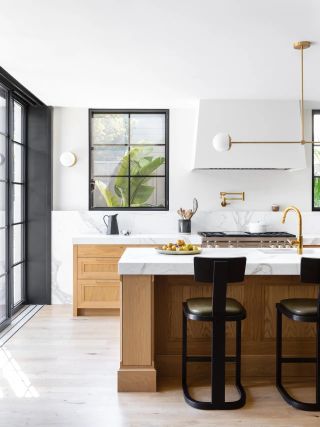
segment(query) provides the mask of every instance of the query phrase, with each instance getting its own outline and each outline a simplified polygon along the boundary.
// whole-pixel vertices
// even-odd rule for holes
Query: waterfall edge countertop
[[[142,244],[152,245],[163,244],[171,242],[174,243],[179,239],[183,239],[187,243],[191,243],[197,245],[201,245],[202,240],[200,235],[194,234],[187,234],[187,235],[176,233],[177,234],[172,233],[170,234],[132,234],[127,236],[123,235],[90,234],[84,235],[74,236],[72,240],[73,244],[98,244],[131,245],[137,245]]]
[[[244,248],[226,248],[208,249],[204,248],[198,256],[207,257],[239,257],[243,256],[247,258],[246,275],[300,275],[300,261],[302,256],[320,258],[320,248],[305,248],[303,255],[298,255],[296,249],[271,249],[267,248],[263,249],[256,248],[252,249]],[[193,260],[194,256],[188,255],[165,255],[157,253],[154,248],[127,248],[120,259],[118,266],[118,270],[121,275],[193,275],[194,271],[193,266]]]

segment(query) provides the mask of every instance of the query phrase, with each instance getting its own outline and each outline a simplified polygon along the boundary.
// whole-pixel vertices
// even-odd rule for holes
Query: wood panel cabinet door
[[[120,280],[120,277],[118,273],[118,258],[109,258],[78,258],[78,279],[105,279]]]
[[[116,258],[120,258],[124,252],[125,248],[123,245],[93,245],[88,244],[84,245],[78,245],[78,257],[81,258],[88,258],[88,257],[92,258],[107,257],[111,258],[115,257]]]
[[[120,307],[120,284],[118,281],[106,280],[79,280],[78,285],[78,308],[112,308],[112,309]]]

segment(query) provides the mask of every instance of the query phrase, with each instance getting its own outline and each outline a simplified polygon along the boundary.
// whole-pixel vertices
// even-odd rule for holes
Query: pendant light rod
[[[304,108],[304,50],[311,46],[311,41],[298,41],[293,44],[294,49],[300,50],[301,66],[301,88],[300,111],[301,135],[301,141],[236,141],[232,141],[230,135],[224,133],[220,133],[216,135],[213,139],[213,145],[216,151],[227,151],[231,149],[232,144],[299,144],[303,145],[308,144],[312,144],[314,141],[306,141],[305,138]]]
[[[302,48],[300,49],[301,53],[301,103],[300,107],[301,123],[301,143],[303,144],[305,143],[304,124],[304,61],[303,63],[304,57],[304,49]]]
[[[304,113],[304,50],[310,47],[312,42],[308,41],[300,41],[294,43],[293,48],[301,51],[301,99],[300,103],[301,121],[301,144],[305,144],[305,134]]]

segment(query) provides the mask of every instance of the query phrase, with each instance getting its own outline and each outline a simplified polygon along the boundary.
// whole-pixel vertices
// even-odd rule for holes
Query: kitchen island
[[[121,277],[121,360],[118,375],[118,391],[157,391],[157,376],[179,376],[181,369],[182,316],[182,301],[192,297],[210,296],[212,285],[205,283],[201,284],[193,282],[193,256],[179,255],[160,255],[152,248],[127,248],[119,261],[119,273]],[[275,372],[275,342],[276,326],[275,304],[281,299],[300,296],[315,298],[317,294],[317,286],[307,284],[301,285],[299,280],[300,258],[295,249],[204,249],[199,256],[210,257],[228,257],[245,256],[247,261],[245,282],[238,284],[233,284],[228,287],[228,296],[238,299],[247,310],[247,319],[243,322],[242,345],[242,364],[243,376],[260,376],[273,377]],[[283,348],[285,354],[307,356],[315,352],[315,330],[312,324],[293,322],[284,319],[283,328]],[[188,327],[188,353],[193,354],[210,354],[209,336],[211,332],[209,323],[192,322]],[[313,367],[290,364],[283,373],[288,376],[311,375]],[[226,354],[231,354],[234,350],[234,325],[231,321],[227,326]],[[320,249],[306,248],[303,256],[320,258]],[[190,367],[191,377],[195,371],[197,376],[208,373],[206,366]]]

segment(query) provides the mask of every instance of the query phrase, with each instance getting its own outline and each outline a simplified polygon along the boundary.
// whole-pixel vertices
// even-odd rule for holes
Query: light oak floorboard
[[[54,306],[45,307],[12,338],[0,351],[0,427],[15,427],[21,426],[44,427],[97,427],[130,426],[135,427],[180,426],[214,426],[283,427],[320,426],[320,413],[308,413],[295,410],[283,402],[272,383],[264,378],[244,380],[248,394],[248,403],[243,409],[232,411],[201,411],[191,408],[184,402],[179,382],[173,378],[163,378],[159,380],[159,393],[117,393],[117,370],[119,366],[119,316],[97,317],[72,317],[72,306]],[[312,390],[300,382],[296,395],[312,399]],[[206,398],[209,388],[202,383],[196,393],[197,398]],[[227,388],[233,398],[233,391]]]

